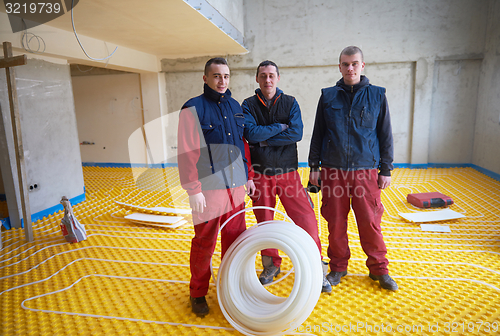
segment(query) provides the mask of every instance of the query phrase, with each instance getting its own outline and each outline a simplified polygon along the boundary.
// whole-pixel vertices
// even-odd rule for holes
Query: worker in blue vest
[[[350,256],[347,231],[348,215],[352,206],[356,218],[361,246],[368,257],[366,263],[369,270],[369,277],[378,282],[383,289],[397,290],[397,283],[389,276],[387,252],[380,225],[384,208],[381,202],[381,191],[390,185],[393,166],[393,141],[389,110],[384,88],[370,84],[368,78],[360,74],[365,66],[362,52],[358,47],[350,46],[342,50],[339,59],[339,67],[342,77],[335,86],[323,89],[317,108],[309,155],[310,183],[321,187],[322,195],[321,214],[328,221],[329,237],[329,246],[327,252],[330,259],[330,272],[327,277],[332,286],[336,286],[347,273],[348,263]]]
[[[255,189],[252,179],[253,173],[249,159],[248,145],[243,137],[244,125],[244,116],[239,103],[231,97],[231,93],[228,88],[230,75],[226,60],[222,58],[212,58],[205,65],[203,94],[188,100],[183,106],[179,117],[178,140],[178,166],[181,185],[187,192],[192,213],[195,235],[191,242],[190,261],[191,278],[190,283],[190,299],[192,311],[201,318],[209,313],[209,308],[205,297],[208,291],[211,274],[210,268],[212,255],[216,246],[219,227],[231,216],[244,208],[245,188],[248,194],[252,195]],[[221,257],[223,258],[228,248],[241,233],[246,230],[245,214],[241,213],[228,222],[221,232]]]

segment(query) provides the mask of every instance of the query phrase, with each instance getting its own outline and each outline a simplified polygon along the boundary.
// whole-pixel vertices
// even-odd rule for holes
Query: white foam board
[[[403,213],[399,213],[399,215],[408,221],[416,223],[429,222],[449,220],[462,218],[467,217],[459,213],[454,211],[450,209],[446,209],[442,210],[423,212]]]
[[[136,221],[132,220],[133,223],[144,225],[159,227],[166,228],[174,229],[179,227],[189,222],[185,221],[187,220],[182,220],[173,224],[163,224],[150,222],[140,221]]]
[[[449,226],[440,225],[430,224],[420,224],[422,231],[442,232],[446,232],[450,233],[451,231]]]
[[[191,209],[168,208],[166,207],[154,207],[150,208],[121,202],[115,202],[119,205],[125,207],[129,207],[145,211],[154,211],[172,214],[187,215],[191,214]]]
[[[182,217],[171,216],[155,215],[140,213],[134,213],[123,217],[137,224],[167,228],[174,229],[180,227],[188,222]]]
[[[173,216],[154,215],[141,213],[133,213],[129,215],[124,216],[126,217],[125,218],[130,220],[137,221],[152,222],[156,223],[169,224],[173,224],[179,221],[184,219],[183,217]]]

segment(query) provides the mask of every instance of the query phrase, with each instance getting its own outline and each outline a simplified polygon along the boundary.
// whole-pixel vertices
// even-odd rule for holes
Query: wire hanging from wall
[[[117,50],[118,47],[115,47],[115,49],[112,53],[107,56],[103,58],[94,58],[89,55],[88,54],[80,41],[77,33],[76,30],[74,22],[74,18],[73,14],[74,10],[74,0],[72,0],[71,18],[73,30],[76,38],[81,48],[86,56],[90,59],[97,61],[101,61],[109,59]]]
[[[43,38],[35,34],[28,32],[26,22],[22,19],[21,19],[24,26],[24,30],[22,35],[21,38],[21,44],[24,50],[35,54],[41,54],[45,52],[46,46],[45,42]],[[30,44],[33,39],[38,42],[38,46],[36,50],[32,49],[30,46]],[[43,44],[43,49],[44,50],[40,51],[41,48]],[[29,39],[27,37],[31,36]]]
[[[76,64],[77,69],[81,72],[83,73],[88,72],[89,72],[94,69],[93,65],[92,67],[89,68],[91,69],[85,70],[81,70],[78,64]]]

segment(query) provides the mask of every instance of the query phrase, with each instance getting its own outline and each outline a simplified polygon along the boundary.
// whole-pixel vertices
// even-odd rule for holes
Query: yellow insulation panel
[[[123,218],[132,211],[115,204],[119,202],[146,207],[160,207],[189,208],[187,196],[179,184],[177,169],[115,168],[83,167],[87,200],[73,207],[76,217],[87,227],[88,239],[80,243],[70,244],[65,242],[59,227],[63,212],[55,213],[33,224],[35,241],[27,244],[22,230],[2,231],[4,249],[0,250],[0,296],[1,316],[0,335],[239,335],[225,319],[218,306],[215,286],[211,286],[207,298],[211,310],[208,316],[199,319],[191,312],[189,302],[189,251],[193,230],[191,224],[175,230],[131,223]],[[500,183],[471,168],[395,169],[391,186],[382,192],[382,200],[385,207],[382,228],[388,250],[390,274],[398,282],[399,290],[395,292],[386,291],[369,278],[354,217],[350,214],[348,233],[352,254],[347,275],[331,294],[322,294],[312,314],[302,325],[296,327],[297,332],[321,335],[500,335]],[[433,211],[418,209],[405,201],[408,193],[439,191],[452,197],[455,203],[449,208],[465,215],[464,219],[435,223],[450,226],[451,233],[422,232],[418,224],[404,222],[398,212]],[[311,194],[318,220],[323,248],[323,255],[327,255],[328,235],[327,224],[319,213],[321,194]],[[268,288],[276,295],[287,296],[293,285],[293,272],[288,279]],[[282,275],[293,266],[286,257],[282,266]],[[256,222],[251,211],[246,214],[248,226]],[[308,169],[299,168],[303,181],[307,183]],[[215,270],[220,262],[219,245],[214,258]],[[279,202],[278,209],[285,211]]]

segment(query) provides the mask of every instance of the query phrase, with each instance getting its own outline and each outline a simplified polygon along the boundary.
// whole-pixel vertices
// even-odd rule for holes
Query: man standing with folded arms
[[[245,138],[249,141],[252,165],[255,171],[254,180],[256,191],[252,198],[253,206],[265,206],[274,208],[276,205],[277,194],[287,213],[294,222],[308,233],[316,243],[321,256],[321,243],[319,238],[316,216],[305,191],[298,173],[298,161],[297,142],[302,139],[303,127],[300,108],[295,98],[285,94],[276,86],[280,79],[278,66],[273,61],[263,61],[257,68],[256,80],[260,88],[255,91],[255,95],[248,98],[243,102],[242,106],[245,116]],[[261,284],[269,284],[280,272],[281,258],[276,249],[266,249],[261,252],[264,271],[258,276]],[[274,219],[274,212],[270,210],[258,209],[254,213],[259,223]],[[326,270],[324,274],[322,292],[331,292],[331,286],[326,279]]]
[[[211,274],[210,270],[211,260],[216,244],[219,228],[230,216],[244,208],[245,184],[249,195],[253,194],[255,187],[252,181],[253,172],[249,160],[248,145],[243,137],[244,126],[244,115],[238,102],[232,98],[228,88],[230,73],[226,60],[222,58],[212,58],[206,63],[203,79],[205,84],[203,94],[187,101],[183,106],[179,118],[178,141],[178,165],[181,184],[189,196],[195,234],[191,244],[190,263],[191,278],[190,283],[190,299],[192,310],[197,316],[202,317],[209,313],[209,308],[205,297],[208,291]],[[229,247],[246,228],[244,212],[231,220],[221,231],[221,252],[222,258]]]
[[[327,277],[332,286],[336,286],[347,273],[348,262],[350,255],[347,231],[348,215],[352,206],[356,218],[361,246],[368,257],[366,262],[370,278],[379,282],[382,289],[397,290],[398,286],[388,273],[387,251],[380,225],[384,209],[380,199],[381,191],[390,185],[393,166],[393,141],[388,104],[384,88],[371,85],[367,77],[360,75],[365,65],[362,52],[358,47],[350,46],[342,51],[339,58],[339,68],[343,78],[339,80],[335,86],[323,89],[318,105],[309,153],[310,183],[321,187],[322,193],[321,215],[328,221],[329,237],[328,256],[330,260],[330,272]]]

